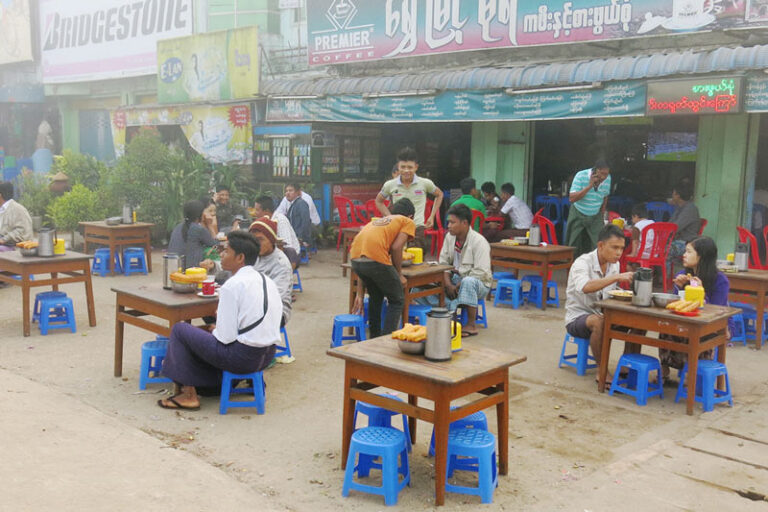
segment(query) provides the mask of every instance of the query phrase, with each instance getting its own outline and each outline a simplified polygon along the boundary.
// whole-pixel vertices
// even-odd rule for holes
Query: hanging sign
[[[716,114],[738,113],[743,110],[742,77],[703,77],[694,79],[648,82],[647,90],[646,114],[650,116],[669,115]]]

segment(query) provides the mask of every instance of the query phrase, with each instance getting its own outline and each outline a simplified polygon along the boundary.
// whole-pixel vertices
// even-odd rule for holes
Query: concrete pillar
[[[529,196],[530,182],[529,176],[530,170],[531,140],[532,122],[520,121],[522,122],[477,122],[472,124],[471,153],[471,175],[477,181],[478,187],[485,181],[491,181],[495,183],[498,191],[501,184],[508,182],[513,183],[516,189],[516,195],[526,202]]]

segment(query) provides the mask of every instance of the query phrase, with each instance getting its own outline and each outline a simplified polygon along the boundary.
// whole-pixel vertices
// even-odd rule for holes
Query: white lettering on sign
[[[482,28],[481,37],[484,42],[490,43],[502,40],[502,37],[494,37],[491,33],[491,26],[494,20],[508,27],[508,32],[509,42],[514,45],[517,45],[516,31],[517,7],[517,0],[478,0],[478,22]]]
[[[346,32],[323,35],[314,37],[314,51],[325,51],[340,50],[352,48],[357,48],[370,45],[370,31],[364,31]]]
[[[398,46],[383,57],[390,57],[405,53],[410,53],[415,50],[418,40],[417,10],[418,4],[417,0],[401,0],[401,6],[399,10],[393,7],[395,0],[386,0],[386,13],[385,24],[387,37],[393,38],[399,32],[403,37]]]
[[[425,39],[428,46],[432,49],[438,48],[446,45],[454,41],[458,44],[462,44],[463,38],[462,27],[466,24],[467,20],[460,20],[460,0],[426,0],[426,28]],[[444,32],[447,28],[449,33],[441,37],[436,37],[434,32]]]
[[[540,5],[536,14],[524,15],[523,20],[523,33],[551,32],[554,39],[559,38],[562,32],[565,36],[570,36],[571,30],[590,28],[594,35],[601,35],[604,31],[604,27],[618,25],[625,32],[629,31],[629,24],[632,19],[632,7],[631,0],[610,0],[609,4],[585,8],[573,8],[573,2],[564,2],[561,10],[550,11],[547,5]]]

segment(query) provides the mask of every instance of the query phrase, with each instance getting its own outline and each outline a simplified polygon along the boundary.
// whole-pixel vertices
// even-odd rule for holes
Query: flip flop
[[[479,334],[479,332],[476,332],[462,331],[461,335],[462,337],[463,338],[475,336]]]
[[[175,398],[180,395],[176,395],[165,399],[175,405],[173,407],[163,403],[162,399],[158,400],[157,403],[161,408],[173,410],[186,410],[195,411],[200,409],[200,405],[193,407],[185,406],[176,401]]]

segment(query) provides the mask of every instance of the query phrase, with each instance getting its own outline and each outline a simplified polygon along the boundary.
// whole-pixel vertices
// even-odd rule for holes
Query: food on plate
[[[677,300],[679,301],[672,302],[666,306],[666,309],[675,311],[680,312],[691,312],[696,310],[700,305],[700,301],[696,300],[692,300],[688,301],[684,300]]]
[[[629,290],[613,290],[608,293],[613,297],[615,297],[628,298],[633,297],[633,292]]]
[[[404,251],[402,253],[402,260],[405,261],[409,261],[413,260],[415,256],[413,253]]]
[[[36,241],[24,241],[16,243],[16,246],[22,249],[32,249],[38,247],[38,242]]]
[[[208,275],[194,274],[191,275],[179,272],[175,272],[170,275],[171,282],[172,281],[182,284],[199,283],[203,281]]]
[[[426,326],[416,325],[409,323],[405,323],[403,328],[392,332],[392,338],[405,341],[420,342],[426,339]]]

